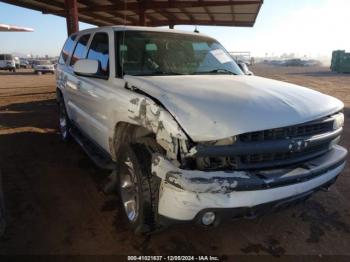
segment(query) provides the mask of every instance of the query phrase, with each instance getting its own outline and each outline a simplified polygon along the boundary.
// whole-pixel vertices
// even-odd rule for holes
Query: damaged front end
[[[187,146],[188,151],[182,153],[181,165],[175,165],[168,157],[154,153],[152,165],[152,173],[162,179],[159,204],[159,214],[179,220],[192,220],[204,210],[218,208],[230,209],[243,208],[248,209],[271,202],[280,204],[278,200],[293,199],[299,195],[308,195],[319,189],[323,189],[333,183],[345,166],[347,150],[337,145],[341,135],[344,117],[341,112],[318,120],[295,126],[244,134],[219,141],[198,143],[191,147]]]
[[[130,100],[129,115],[129,119],[139,126],[141,126],[153,134],[155,134],[155,138],[158,144],[165,150],[167,158],[173,160],[176,165],[180,165],[178,157],[182,158],[180,152],[187,152],[187,142],[188,138],[187,136],[173,117],[160,103],[156,103],[153,98],[150,97],[135,87],[126,87],[138,93],[143,95],[142,97],[138,96]]]
[[[316,158],[291,166],[272,169],[236,171],[232,170],[214,171],[206,171],[182,169],[176,166],[164,156],[157,154],[153,155],[152,174],[162,178],[159,196],[158,214],[162,217],[178,221],[197,221],[198,217],[211,212],[220,213],[226,211],[236,215],[242,211],[241,216],[250,216],[258,207],[268,207],[270,203],[278,206],[287,201],[301,199],[298,197],[309,195],[318,190],[326,189],[333,183],[344,168],[347,152],[344,148],[334,145],[330,151]]]
[[[291,126],[242,134],[215,141],[193,141],[180,126],[173,115],[157,100],[133,86],[126,87],[139,94],[130,100],[129,119],[138,125],[143,127],[155,136],[156,142],[164,149],[164,153],[157,152],[153,153],[151,170],[153,175],[161,178],[158,212],[161,216],[182,221],[192,220],[204,210],[221,209],[251,208],[268,203],[293,198],[298,195],[305,195],[332,183],[344,168],[347,151],[338,145],[344,121],[344,115],[340,112],[307,123]]]

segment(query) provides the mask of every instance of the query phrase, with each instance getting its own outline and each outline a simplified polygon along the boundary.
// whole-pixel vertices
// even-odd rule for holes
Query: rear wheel
[[[62,141],[66,142],[70,140],[71,137],[70,132],[71,124],[70,126],[70,121],[67,114],[64,101],[62,97],[59,100],[58,104],[59,114],[59,122],[60,136],[62,140]]]
[[[135,144],[126,144],[120,147],[121,154],[118,160],[117,172],[119,180],[118,187],[120,199],[125,212],[125,216],[134,233],[139,234],[151,232],[159,227],[157,220],[160,179],[154,175],[151,174],[151,167],[152,151],[159,150],[141,143],[137,143]]]

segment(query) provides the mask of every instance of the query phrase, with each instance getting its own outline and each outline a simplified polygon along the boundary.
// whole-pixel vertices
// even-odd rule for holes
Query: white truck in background
[[[14,57],[10,54],[0,54],[0,70],[9,70],[11,72],[16,72],[16,62]]]

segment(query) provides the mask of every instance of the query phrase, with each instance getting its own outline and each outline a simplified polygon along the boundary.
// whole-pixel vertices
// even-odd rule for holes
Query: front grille
[[[313,157],[321,154],[325,152],[329,149],[329,142],[321,145],[310,148],[301,152],[282,152],[272,153],[254,154],[246,155],[231,157],[231,163],[234,163],[242,168],[245,167],[262,167],[271,166],[271,164],[276,165],[282,164],[288,162],[289,164],[297,162],[304,159]]]
[[[289,138],[311,136],[322,134],[331,131],[333,127],[333,121],[330,117],[329,119],[325,119],[321,121],[316,121],[294,126],[273,129],[248,133],[242,134],[238,136],[239,140],[243,142],[253,142],[269,140],[275,140]]]
[[[207,145],[205,144],[197,146],[196,156],[198,157],[197,165],[203,170],[209,169],[214,170],[224,170],[228,168],[238,170],[253,170],[293,165],[298,163],[302,163],[306,161],[319,156],[331,149],[332,144],[337,143],[343,130],[337,121],[341,118],[341,113],[334,115],[317,120],[297,125],[254,132],[242,134],[237,136],[237,140],[232,145]]]
[[[231,165],[237,168],[243,169],[256,168],[260,168],[290,164],[303,161],[319,155],[327,151],[329,148],[331,141],[327,141],[322,144],[315,146],[309,147],[300,151],[278,152],[255,154],[238,155],[230,158]],[[238,142],[249,145],[255,142],[291,139],[296,138],[305,138],[324,134],[333,131],[333,125],[334,119],[330,117],[298,125],[261,131],[242,134],[238,136]]]

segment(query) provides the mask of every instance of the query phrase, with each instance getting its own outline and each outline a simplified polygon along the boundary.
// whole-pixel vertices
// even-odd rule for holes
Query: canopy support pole
[[[70,35],[79,31],[79,24],[78,11],[77,0],[65,0],[66,17],[67,29],[68,35]]]

